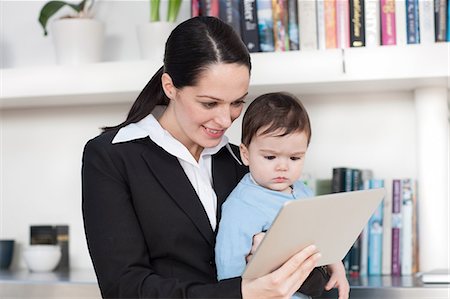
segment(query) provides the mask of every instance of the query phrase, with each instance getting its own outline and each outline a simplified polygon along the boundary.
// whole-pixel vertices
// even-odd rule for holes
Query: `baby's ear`
[[[240,151],[241,159],[245,166],[249,166],[249,153],[247,147],[243,144],[241,143],[239,147]]]

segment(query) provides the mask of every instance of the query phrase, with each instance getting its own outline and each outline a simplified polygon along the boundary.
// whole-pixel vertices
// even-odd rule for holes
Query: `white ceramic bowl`
[[[60,260],[61,256],[61,250],[60,246],[56,245],[31,245],[24,250],[24,255],[25,261],[29,269],[34,272],[47,272],[51,271],[56,267]]]

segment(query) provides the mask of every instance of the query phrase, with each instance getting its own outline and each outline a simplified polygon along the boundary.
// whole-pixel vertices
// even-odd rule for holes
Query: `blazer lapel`
[[[143,141],[151,148],[141,153],[144,159],[156,178],[170,196],[187,215],[192,221],[202,235],[209,244],[214,244],[214,233],[211,227],[208,217],[198,196],[181,166],[177,158],[169,154],[164,150],[148,138]]]

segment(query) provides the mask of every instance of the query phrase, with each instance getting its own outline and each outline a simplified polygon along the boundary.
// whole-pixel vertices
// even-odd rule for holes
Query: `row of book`
[[[218,17],[232,26],[240,35],[250,52],[264,52],[321,49],[390,45],[401,45],[450,41],[450,23],[449,19],[450,9],[449,0],[191,0],[192,16],[205,15]]]
[[[353,277],[369,275],[410,275],[418,271],[417,216],[416,212],[417,200],[417,185],[415,180],[410,178],[387,180],[374,178],[371,170],[346,167],[335,167],[332,173],[332,179],[324,180],[317,180],[308,184],[313,187],[316,195],[374,188],[386,188],[386,196],[371,217],[366,226],[347,254],[343,261],[349,275]]]

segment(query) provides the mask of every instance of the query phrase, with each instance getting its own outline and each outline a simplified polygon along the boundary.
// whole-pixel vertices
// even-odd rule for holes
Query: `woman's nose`
[[[217,115],[216,116],[216,121],[222,128],[226,128],[230,127],[232,122],[231,113],[230,109],[227,107],[228,108],[221,109],[219,110]]]

